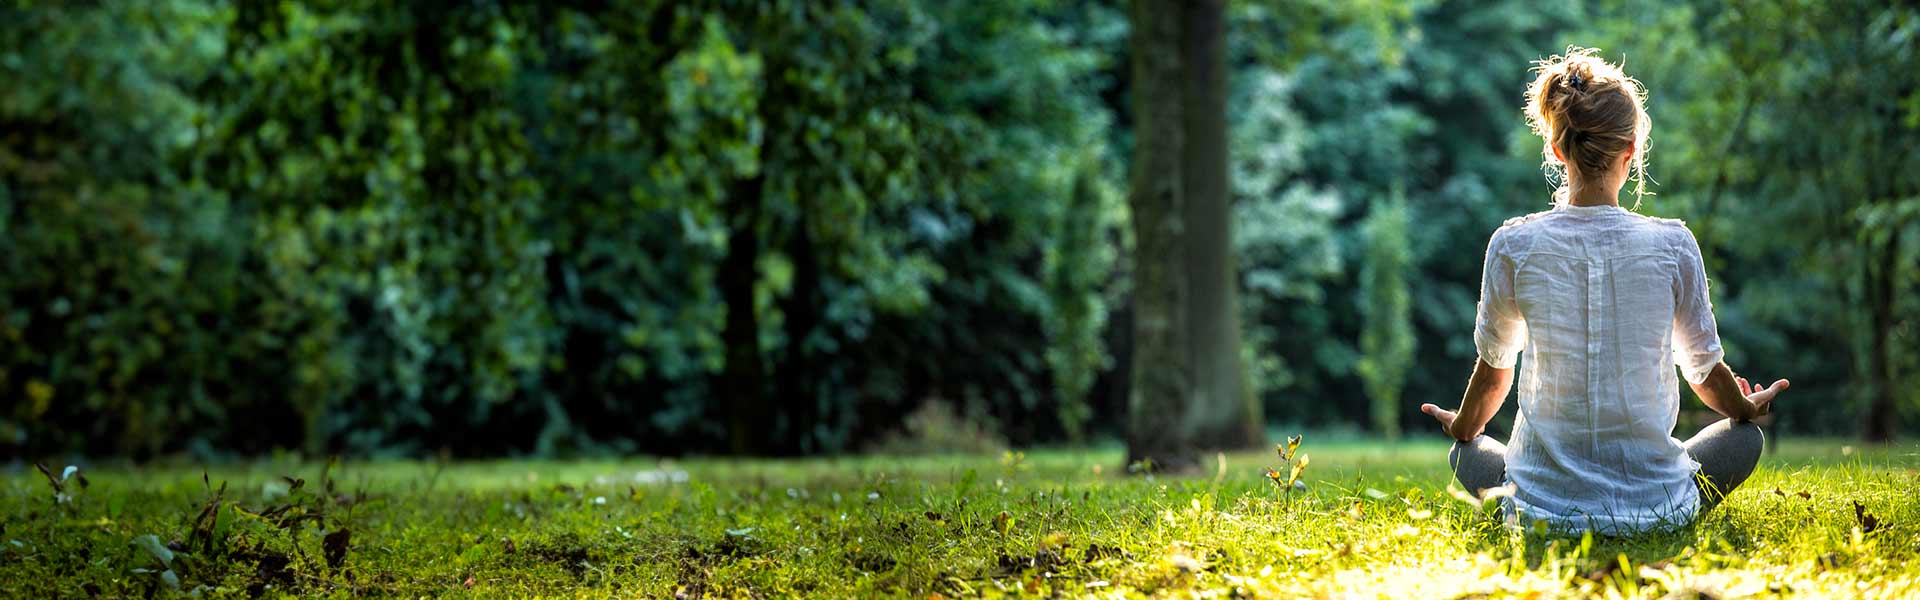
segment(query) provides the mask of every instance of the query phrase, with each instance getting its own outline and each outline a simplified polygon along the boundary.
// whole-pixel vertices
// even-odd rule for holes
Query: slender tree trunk
[[[1900,237],[1897,230],[1890,234],[1879,255],[1877,268],[1869,269],[1870,336],[1869,363],[1870,394],[1869,405],[1862,433],[1864,440],[1875,442],[1891,441],[1897,420],[1895,375],[1890,338],[1895,325],[1895,295]]]
[[[717,277],[726,315],[721,337],[725,350],[725,363],[716,390],[726,415],[729,449],[733,454],[761,454],[768,448],[767,424],[773,412],[763,401],[763,367],[758,345],[759,329],[753,293],[758,281],[757,262],[760,252],[760,235],[758,228],[764,183],[761,175],[737,181],[731,192],[727,211],[733,218],[727,249]]]
[[[1182,117],[1185,134],[1180,153],[1185,223],[1186,271],[1190,293],[1186,309],[1191,330],[1188,339],[1195,407],[1187,420],[1195,440],[1208,448],[1243,448],[1259,446],[1264,436],[1260,407],[1247,384],[1242,357],[1235,262],[1232,247],[1232,195],[1228,160],[1227,75],[1225,60],[1225,0],[1190,0],[1182,5]]]
[[[820,398],[815,395],[810,376],[814,374],[812,355],[805,342],[818,325],[820,308],[817,300],[821,281],[820,263],[815,251],[804,209],[786,245],[786,254],[794,266],[790,293],[781,304],[786,342],[784,357],[776,377],[776,393],[782,406],[788,407],[790,428],[785,437],[790,451],[801,454],[823,450],[820,439],[814,434],[820,419]]]
[[[1188,281],[1185,272],[1182,152],[1184,135],[1181,59],[1182,53],[1183,3],[1175,0],[1133,0],[1131,45],[1136,122],[1132,180],[1129,198],[1136,247],[1133,256],[1133,294],[1134,320],[1132,383],[1129,401],[1128,462],[1150,461],[1159,470],[1180,470],[1198,464],[1185,425],[1187,412],[1192,403],[1187,321]]]

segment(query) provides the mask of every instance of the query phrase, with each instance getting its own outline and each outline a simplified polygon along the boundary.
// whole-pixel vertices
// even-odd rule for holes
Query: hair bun
[[[1566,53],[1535,62],[1535,80],[1528,86],[1526,113],[1531,128],[1544,141],[1543,160],[1550,172],[1587,177],[1607,172],[1617,167],[1616,159],[1624,152],[1634,152],[1633,175],[1638,182],[1635,193],[1644,193],[1645,140],[1650,127],[1645,111],[1639,83],[1624,73],[1619,67],[1600,58],[1596,49],[1569,46]]]

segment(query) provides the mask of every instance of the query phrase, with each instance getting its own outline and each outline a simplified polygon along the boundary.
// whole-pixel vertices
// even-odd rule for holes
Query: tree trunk
[[[1248,387],[1241,351],[1236,267],[1232,248],[1232,198],[1228,160],[1227,91],[1224,0],[1191,0],[1182,6],[1182,119],[1185,133],[1180,155],[1185,223],[1186,273],[1190,294],[1186,308],[1191,332],[1188,337],[1194,404],[1187,421],[1194,439],[1207,448],[1248,448],[1260,445],[1264,437],[1260,406]]]
[[[1134,346],[1128,432],[1128,463],[1150,461],[1156,470],[1181,470],[1197,464],[1185,425],[1188,408],[1192,404],[1189,363],[1187,295],[1185,268],[1182,154],[1184,133],[1181,61],[1182,51],[1183,3],[1172,0],[1132,0],[1132,61],[1136,115],[1136,134],[1129,201],[1136,246],[1133,255]]]
[[[733,454],[761,454],[768,448],[766,424],[773,415],[762,399],[763,367],[758,345],[759,332],[754,293],[758,280],[757,261],[760,251],[759,215],[764,183],[761,175],[737,181],[729,195],[727,213],[733,216],[727,250],[717,277],[726,315],[721,337],[725,350],[725,363],[716,390],[726,415],[729,449]]]
[[[821,310],[818,299],[821,277],[820,260],[815,252],[808,221],[803,210],[786,245],[786,253],[793,266],[792,284],[789,296],[781,303],[786,341],[785,357],[778,369],[776,384],[780,404],[788,408],[790,428],[785,437],[790,451],[797,454],[813,453],[825,450],[816,432],[821,416],[820,398],[816,395],[812,377],[815,373],[812,352],[806,347],[806,341],[817,327]]]
[[[1862,433],[1863,439],[1872,442],[1886,442],[1892,439],[1897,419],[1895,375],[1890,340],[1895,324],[1895,289],[1897,285],[1899,244],[1899,233],[1896,229],[1889,236],[1881,250],[1877,267],[1869,270],[1868,281],[1870,310],[1869,389],[1869,404]]]

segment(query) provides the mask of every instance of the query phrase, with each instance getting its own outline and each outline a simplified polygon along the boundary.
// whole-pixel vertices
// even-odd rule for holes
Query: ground
[[[676,460],[312,463],[283,458],[211,468],[154,465],[82,469],[56,485],[30,464],[7,467],[0,510],[0,597],[144,596],[178,590],[203,596],[696,597],[971,597],[975,596],[1480,598],[1487,597],[1920,597],[1920,446],[1854,447],[1842,442],[1788,441],[1721,507],[1685,530],[1635,538],[1584,538],[1511,527],[1449,489],[1441,443],[1330,442],[1308,438],[1299,450],[1304,488],[1283,489],[1291,470],[1273,451],[1214,456],[1205,473],[1179,477],[1126,475],[1118,449],[1041,451],[987,456],[863,457],[768,461]],[[58,481],[66,465],[48,465]]]

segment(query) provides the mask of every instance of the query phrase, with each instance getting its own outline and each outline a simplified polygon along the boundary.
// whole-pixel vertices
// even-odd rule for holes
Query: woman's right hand
[[[1735,382],[1741,394],[1753,408],[1746,421],[1771,413],[1771,403],[1779,393],[1790,387],[1790,382],[1785,379],[1778,380],[1768,387],[1763,389],[1753,385],[1743,377],[1736,377]]]

